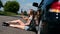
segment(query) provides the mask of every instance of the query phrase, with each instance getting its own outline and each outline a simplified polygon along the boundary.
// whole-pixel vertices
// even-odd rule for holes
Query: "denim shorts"
[[[24,29],[27,30],[29,29],[29,26],[25,26]]]

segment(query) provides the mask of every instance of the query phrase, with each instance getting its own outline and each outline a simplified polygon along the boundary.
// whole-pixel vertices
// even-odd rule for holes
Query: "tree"
[[[24,11],[24,15],[28,16],[27,15],[27,11]]]
[[[20,6],[19,7],[19,3],[15,1],[7,1],[5,5],[4,6],[4,11],[8,12],[12,12],[17,14],[18,11]]]
[[[21,15],[24,15],[24,13],[22,9],[21,10]]]
[[[1,1],[1,0],[0,1],[0,8],[4,6],[3,5]]]

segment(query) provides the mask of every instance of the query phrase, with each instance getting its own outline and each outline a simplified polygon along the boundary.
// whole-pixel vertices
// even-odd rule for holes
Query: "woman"
[[[36,24],[39,25],[41,18],[41,10],[37,10],[36,15],[36,19],[35,17],[36,21]]]
[[[30,9],[29,16],[29,18],[26,17],[26,18],[23,16],[23,19],[29,19],[27,21],[27,23],[23,23],[20,19],[18,20],[9,21],[7,22],[3,22],[3,26],[9,26],[18,28],[27,30],[29,28],[28,24],[29,25],[31,20],[32,20],[33,13],[33,9]],[[9,24],[10,23],[19,23],[19,25]]]

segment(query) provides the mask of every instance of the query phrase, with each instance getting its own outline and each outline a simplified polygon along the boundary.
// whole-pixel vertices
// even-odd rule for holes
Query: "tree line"
[[[1,11],[0,9],[0,15],[17,15],[20,8],[20,4],[16,1],[7,1],[4,6],[1,1],[1,0],[0,1],[0,8],[3,7],[4,9],[3,10],[5,11]],[[25,10],[24,12],[25,16],[27,13]]]

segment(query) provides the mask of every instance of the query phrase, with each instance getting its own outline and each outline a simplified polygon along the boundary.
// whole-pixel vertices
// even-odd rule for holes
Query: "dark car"
[[[38,20],[40,20],[39,24],[40,22],[39,27],[38,34],[55,34],[60,33],[59,30],[60,32],[60,0],[42,0],[40,4],[38,5],[39,4],[34,2],[33,5],[34,6],[38,8],[38,10],[41,10],[41,14],[42,13],[40,18],[42,18]],[[43,24],[43,25],[42,26],[42,24]]]

